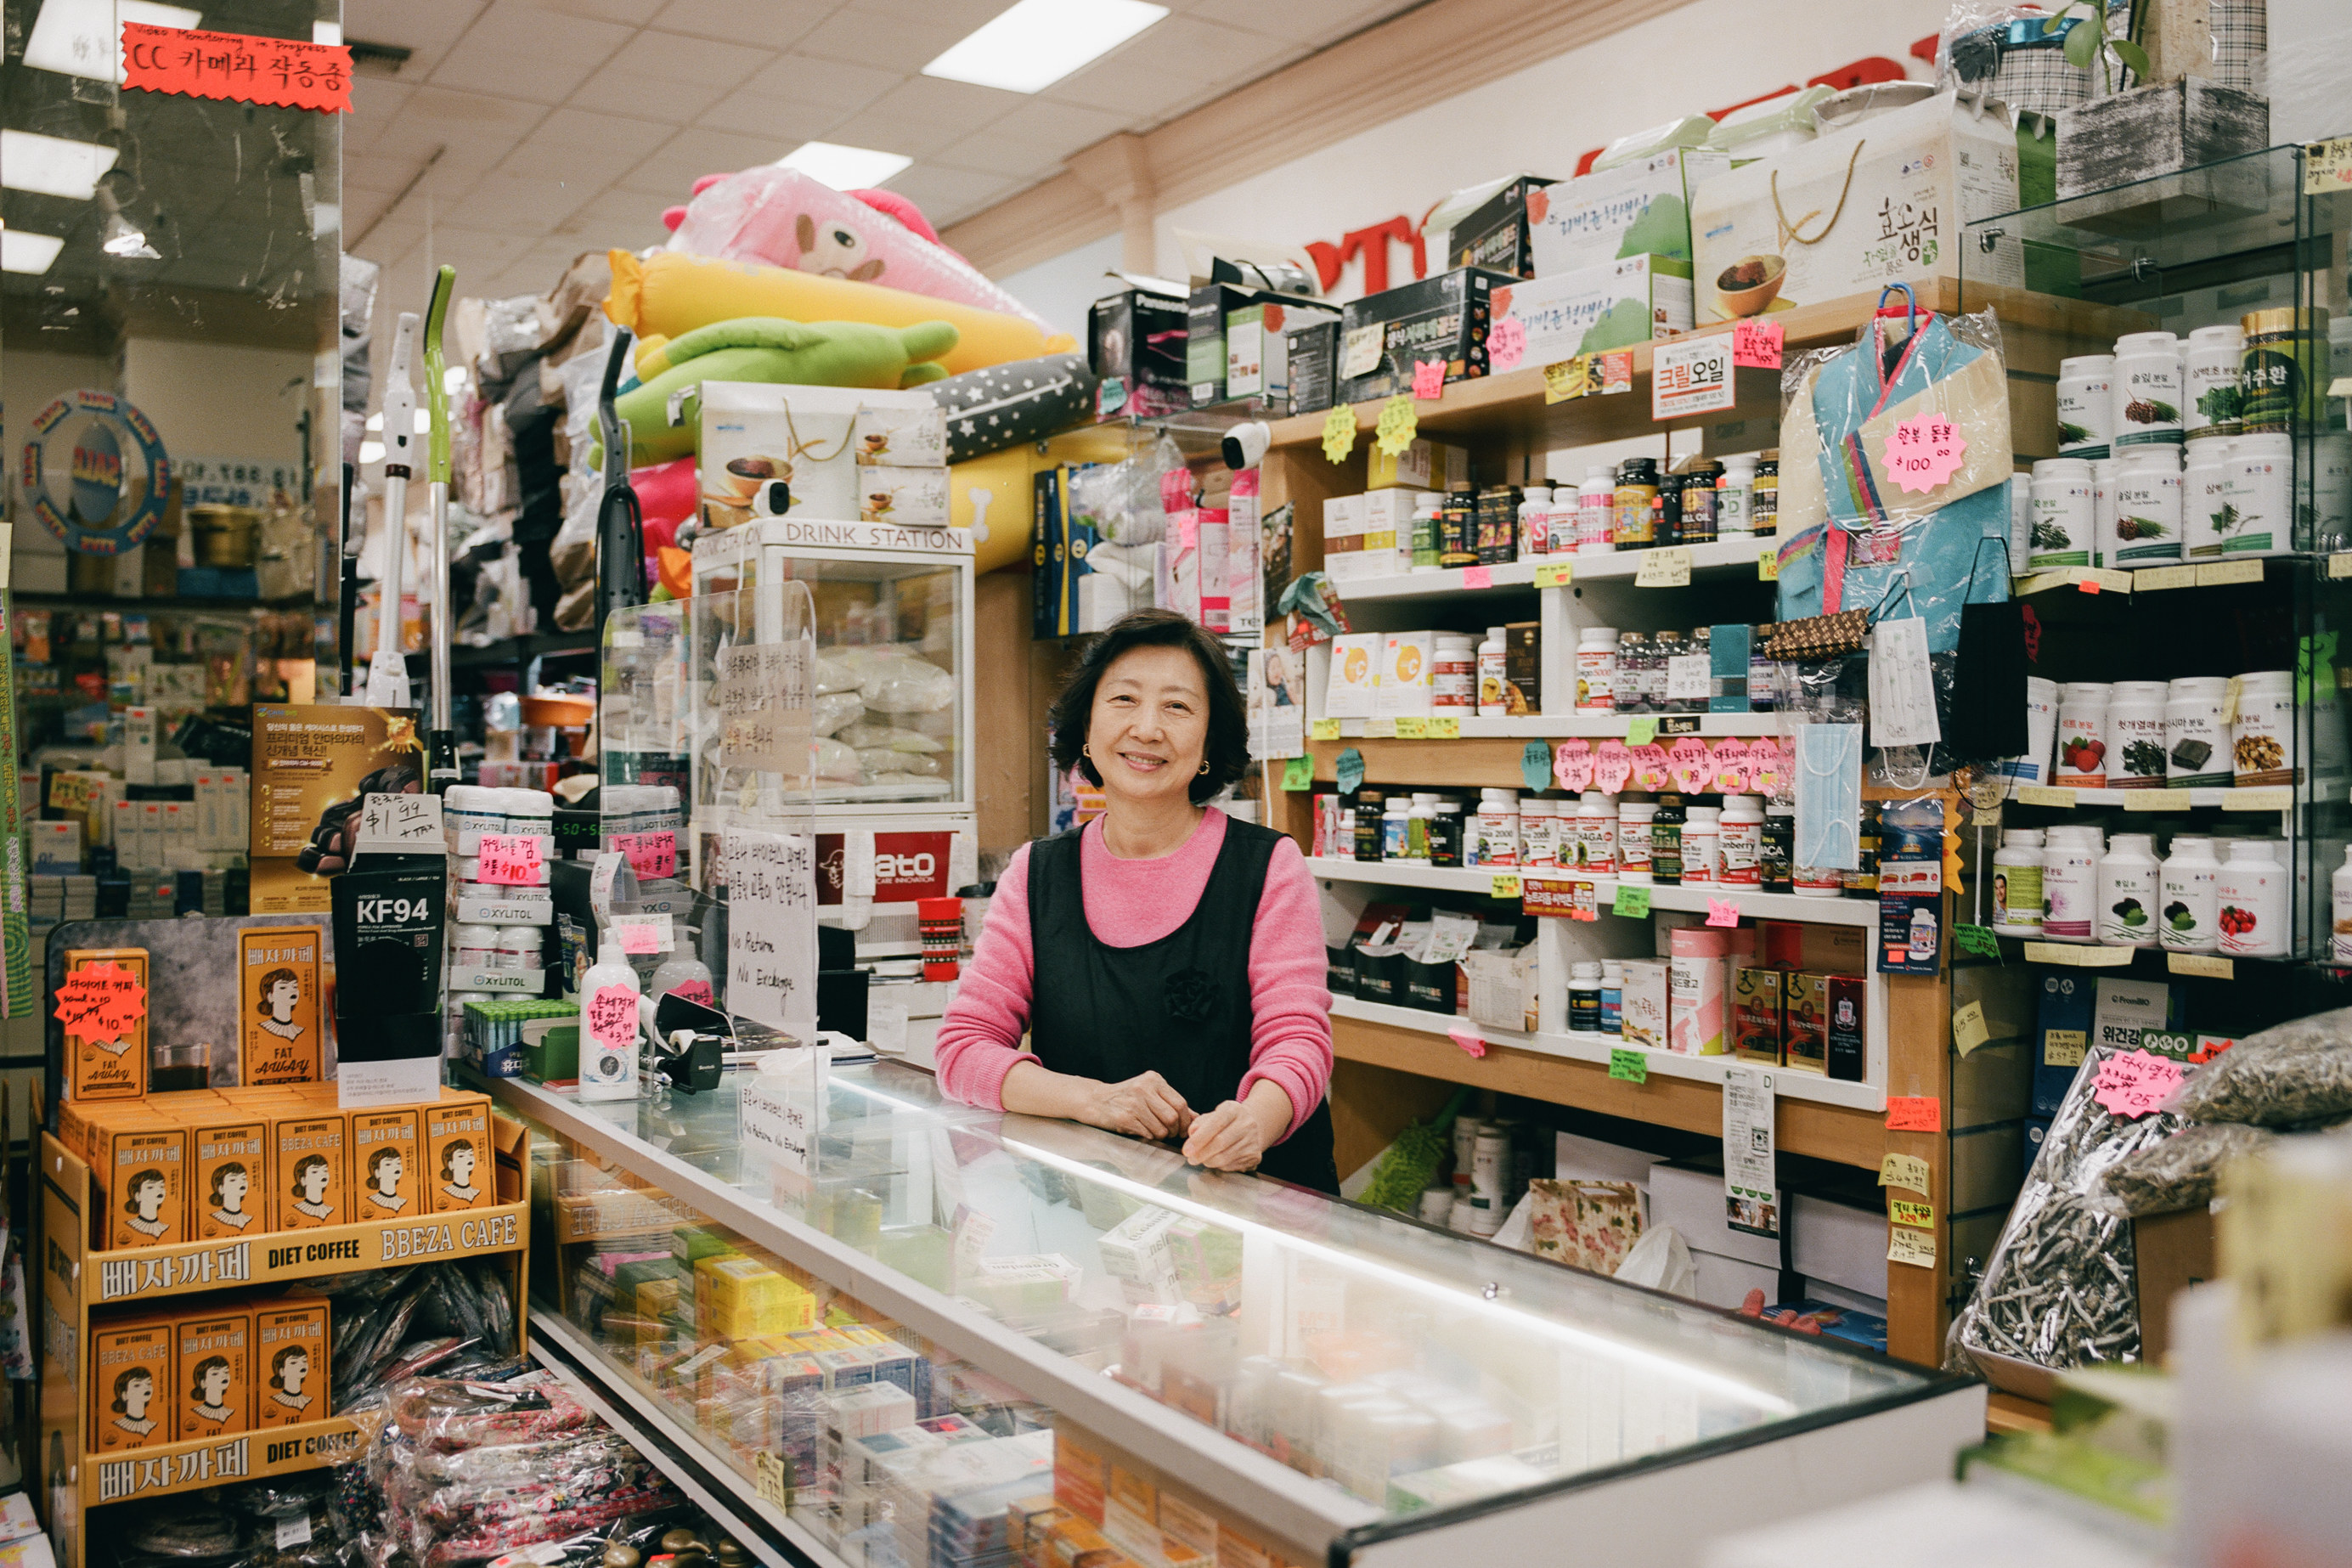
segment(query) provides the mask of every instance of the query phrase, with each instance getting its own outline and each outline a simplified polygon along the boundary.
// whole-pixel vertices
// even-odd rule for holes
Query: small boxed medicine
[[[1735,1057],[1743,1063],[1769,1066],[1782,1065],[1782,1014],[1783,972],[1775,969],[1742,966],[1735,971],[1732,995],[1732,1024]]]
[[[948,462],[945,411],[927,394],[916,393],[903,405],[878,405],[871,400],[861,405],[852,422],[851,439],[856,463],[863,466],[943,467]]]
[[[1622,1031],[1625,1045],[1663,1051],[1668,1048],[1668,965],[1664,960],[1629,960],[1622,963]]]
[[[1433,498],[1430,491],[1406,486],[1372,490],[1359,498],[1363,507],[1363,552],[1380,563],[1369,575],[1410,571],[1413,517],[1418,503]]]
[[[1433,706],[1434,632],[1419,631],[1384,634],[1379,690],[1375,693],[1374,718],[1426,717]]]
[[[1831,976],[1814,972],[1800,972],[1788,974],[1784,984],[1784,1045],[1783,1064],[1788,1069],[1826,1074]]]
[[[162,1447],[173,1441],[173,1324],[166,1319],[109,1326],[92,1325],[90,1331],[91,1385],[88,1449],[100,1455]]]
[[[253,1426],[258,1430],[296,1426],[323,1419],[332,1411],[328,1299],[299,1293],[255,1306],[253,1341]]]
[[[1855,1083],[1864,1080],[1866,1066],[1866,1039],[1864,1025],[1865,981],[1860,974],[1835,974],[1828,977],[1827,996],[1826,1059],[1828,1077]]]
[[[1524,363],[1540,364],[1622,348],[1689,331],[1693,324],[1693,288],[1690,262],[1660,256],[1634,254],[1496,289],[1493,295],[1495,320],[1517,321],[1525,335]]]
[[[856,469],[858,518],[861,521],[917,528],[946,528],[949,515],[949,478],[945,467],[897,467],[866,466]]]
[[[1373,491],[1392,488],[1404,488],[1443,493],[1452,487],[1472,482],[1467,450],[1427,438],[1415,438],[1393,457],[1374,445],[1367,456],[1367,490]]]
[[[1330,658],[1330,672],[1319,716],[1333,719],[1368,719],[1374,716],[1379,685],[1379,673],[1384,638],[1380,633],[1341,635],[1334,639]]]
[[[1366,547],[1366,498],[1360,494],[1327,498],[1323,502],[1324,569],[1335,582],[1348,582],[1392,571],[1392,562],[1370,560]]]

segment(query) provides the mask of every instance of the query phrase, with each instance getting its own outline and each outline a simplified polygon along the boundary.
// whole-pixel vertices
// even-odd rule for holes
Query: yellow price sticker
[[[2025,962],[2075,968],[2129,967],[2137,949],[2129,947],[2112,947],[2061,942],[2030,941],[2024,943]]]
[[[1311,727],[1311,737],[1316,740],[1339,740],[1341,736],[1340,721],[1335,718],[1327,718],[1313,720]]]
[[[1324,454],[1329,462],[1337,464],[1344,460],[1352,451],[1358,435],[1353,405],[1337,404],[1328,411],[1321,438]]]
[[[2133,574],[2134,592],[2173,590],[2195,586],[2197,582],[2197,568],[2192,565],[2141,569]]]
[[[2264,570],[2263,562],[2259,559],[2200,564],[2196,568],[2198,585],[2201,587],[2247,583],[2258,583],[2263,580]]]
[[[2192,793],[2184,789],[2162,789],[2143,788],[2122,790],[2121,795],[2126,813],[2143,813],[2190,809]]]
[[[2087,1047],[2087,1030],[2043,1030],[2043,1065],[2054,1068],[2079,1067],[2084,1059]]]
[[[2332,580],[2352,577],[2352,552],[2341,552],[2329,554],[2326,566],[2326,576]]]
[[[1878,1185],[1883,1186],[1897,1186],[1925,1194],[1931,1192],[1929,1165],[1923,1157],[1890,1152],[1884,1158],[1880,1169]]]
[[[1759,550],[1758,561],[1758,576],[1760,581],[1777,582],[1779,574],[1778,568],[1778,547],[1767,546]]]
[[[1398,726],[1401,721],[1394,719],[1376,719],[1365,721],[1362,733],[1365,738],[1395,738],[1398,734]]]
[[[1989,1041],[1990,1034],[1981,1002],[1972,1001],[1955,1011],[1952,1018],[1953,1037],[1956,1048],[1963,1058]]]
[[[1894,1225],[1890,1226],[1890,1240],[1887,1255],[1888,1261],[1933,1269],[1937,1260],[1937,1235],[1933,1230],[1914,1228],[1906,1226]]]
[[[1492,878],[1489,896],[1500,900],[1519,900],[1522,895],[1520,879],[1517,874],[1506,873],[1495,873]]]
[[[1456,717],[1433,717],[1425,721],[1424,738],[1433,740],[1457,740],[1461,738],[1460,719]]]
[[[1936,1222],[1933,1204],[1899,1199],[1891,1199],[1888,1205],[1892,1220],[1898,1225],[1932,1230]]]
[[[1418,415],[1413,398],[1408,394],[1391,397],[1382,407],[1376,426],[1375,446],[1380,452],[1391,457],[1401,456],[1417,437]]]
[[[2285,811],[2293,805],[2293,791],[2285,787],[2266,788],[2237,788],[2230,790],[2224,797],[2224,809],[2239,811]]]
[[[2015,791],[2014,798],[2019,804],[2070,809],[2075,805],[2075,793],[2073,789],[2025,784]]]
[[[1549,562],[1537,565],[1533,583],[1538,588],[1559,587],[1569,585],[1573,580],[1573,564],[1567,562]]]
[[[1395,737],[1402,739],[1426,739],[1427,720],[1422,717],[1402,716],[1393,721]]]
[[[781,1456],[764,1450],[755,1453],[754,1473],[755,1497],[781,1510],[791,1505],[791,1464]]]
[[[2185,976],[2231,980],[2234,979],[2234,964],[2231,958],[2173,952],[2168,955],[2168,968],[2169,973]]]
[[[1543,366],[1547,404],[1580,398],[1587,395],[1590,388],[1589,363],[1583,356]]]
[[[1651,549],[1641,552],[1635,583],[1639,587],[1676,587],[1687,585],[1690,582],[1691,552],[1686,546],[1672,546]]]
[[[2352,189],[2352,137],[2339,137],[2331,140],[2305,144],[2304,194],[2307,195],[2321,195]]]

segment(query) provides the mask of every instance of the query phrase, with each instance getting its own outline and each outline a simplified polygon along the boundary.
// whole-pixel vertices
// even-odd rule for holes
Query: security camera
[[[1239,424],[1224,435],[1222,445],[1223,459],[1229,468],[1238,470],[1255,467],[1260,464],[1270,444],[1271,431],[1268,424],[1261,420]]]
[[[791,502],[789,484],[782,480],[769,480],[758,485],[751,496],[751,512],[756,517],[782,517],[787,514]]]

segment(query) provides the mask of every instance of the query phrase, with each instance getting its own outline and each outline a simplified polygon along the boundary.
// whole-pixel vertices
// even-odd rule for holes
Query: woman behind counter
[[[1075,1121],[1150,1140],[1182,1136],[1185,1159],[1213,1170],[1253,1169],[1336,1194],[1331,1124],[1325,1097],[1333,1061],[1319,912],[1313,882],[1292,840],[1202,805],[1241,777],[1248,766],[1246,715],[1223,647],[1181,615],[1150,609],[1125,616],[1089,647],[1051,710],[1052,761],[1101,785],[1107,810],[1082,828],[1023,847],[1003,874],[971,964],[937,1035],[937,1076],[950,1096],[982,1107]]]

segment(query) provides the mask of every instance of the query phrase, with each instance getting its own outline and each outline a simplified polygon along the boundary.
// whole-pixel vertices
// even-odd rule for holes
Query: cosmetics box
[[[1181,293],[1134,286],[1096,300],[1089,311],[1089,365],[1098,380],[1097,414],[1106,417],[1118,415],[1158,416],[1180,411],[1191,405],[1186,364],[1188,301]]]
[[[1647,157],[1557,184],[1533,195],[1528,203],[1530,242],[1537,279],[1646,253],[1690,264],[1694,257],[1691,215],[1693,196],[1703,182],[1729,170],[1728,155],[1702,149],[1667,148]]]
[[[1257,398],[1278,409],[1286,409],[1290,393],[1287,329],[1313,320],[1337,322],[1340,310],[1292,297],[1261,300],[1228,313],[1223,323],[1226,399]]]
[[[1518,321],[1524,334],[1523,363],[1538,365],[1641,343],[1689,331],[1693,323],[1693,294],[1689,261],[1644,254],[1608,260],[1495,289],[1492,298],[1494,320]]]
[[[1286,329],[1289,387],[1288,410],[1293,416],[1326,411],[1332,405],[1336,393],[1339,323],[1337,319],[1320,319]]]

